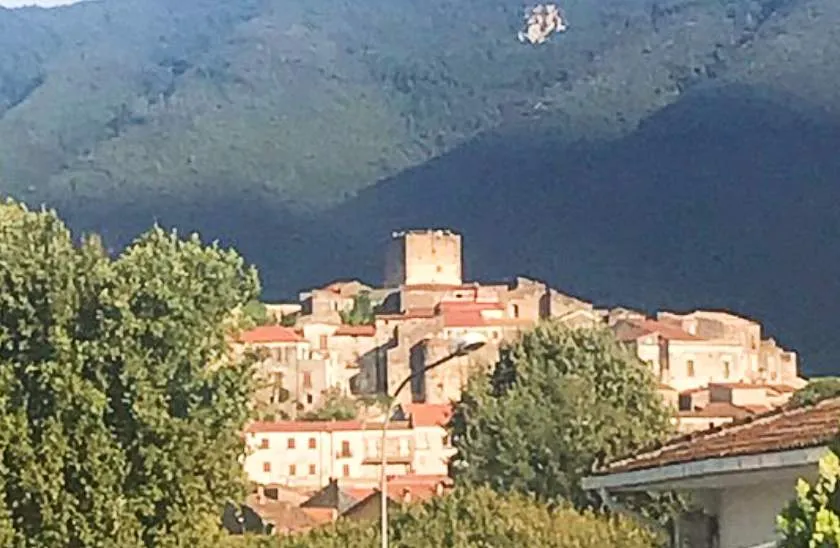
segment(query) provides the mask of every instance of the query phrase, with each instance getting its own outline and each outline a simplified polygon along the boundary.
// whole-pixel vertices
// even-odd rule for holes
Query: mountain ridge
[[[826,0],[612,0],[596,3],[574,0],[563,4],[571,28],[539,48],[516,43],[521,5],[511,0],[326,2],[189,0],[175,4],[154,0],[104,0],[56,10],[0,11],[0,190],[34,204],[55,206],[77,232],[98,231],[116,249],[154,221],[234,245],[261,267],[268,298],[286,297],[321,280],[356,275],[375,282],[381,270],[379,253],[392,230],[406,226],[449,226],[466,234],[466,271],[481,279],[528,273],[595,302],[652,308],[728,307],[760,319],[785,345],[800,349],[808,372],[830,371],[839,345],[832,341],[830,304],[840,293],[830,274],[840,263],[831,243],[839,227],[830,205],[840,199],[831,184],[840,124],[840,50],[840,4]]]

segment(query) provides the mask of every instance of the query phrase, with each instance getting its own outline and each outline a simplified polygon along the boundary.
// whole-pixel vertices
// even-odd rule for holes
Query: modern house
[[[697,511],[678,517],[676,529],[677,546],[684,546],[687,539],[693,548],[770,548],[776,541],[776,516],[795,495],[795,486],[799,477],[813,482],[817,477],[819,459],[829,451],[828,444],[840,434],[840,398],[824,401],[812,406],[793,409],[785,408],[709,430],[680,437],[657,448],[608,465],[583,480],[584,489],[598,491],[607,504],[616,504],[614,496],[618,493],[672,491],[688,493],[698,506]]]

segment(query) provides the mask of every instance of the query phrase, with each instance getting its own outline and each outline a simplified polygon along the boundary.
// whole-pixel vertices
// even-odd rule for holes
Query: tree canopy
[[[840,378],[836,377],[823,377],[813,379],[805,386],[794,393],[788,405],[795,406],[811,405],[823,400],[835,397],[840,396]]]
[[[318,408],[303,415],[301,419],[307,421],[338,420],[349,420],[355,418],[358,413],[358,404],[356,400],[344,394],[337,388],[330,388],[325,392],[323,402]]]
[[[669,415],[656,391],[654,380],[648,369],[606,330],[570,329],[555,323],[546,323],[527,333],[515,344],[504,348],[492,374],[474,377],[465,391],[453,417],[454,442],[458,452],[452,465],[456,478],[462,482],[485,484],[497,490],[531,493],[544,500],[565,499],[582,508],[595,501],[580,488],[580,480],[597,463],[623,456],[660,439],[670,431]]]
[[[498,494],[487,488],[468,489],[461,488],[448,495],[434,499],[422,505],[409,505],[391,515],[390,525],[391,545],[395,548],[421,548],[432,547],[469,548],[477,546],[507,547],[584,548],[652,548],[659,545],[655,534],[624,518],[609,517],[591,512],[579,512],[566,506],[553,508],[520,494]],[[247,538],[231,539],[231,548],[337,548],[377,546],[380,538],[379,523],[338,520],[337,524],[299,536],[280,538]]]
[[[375,312],[374,307],[368,292],[361,292],[353,298],[353,305],[349,310],[341,311],[340,315],[343,323],[350,325],[372,325],[375,321]]]
[[[0,206],[0,422],[0,545],[17,547],[114,546],[180,546],[200,543],[216,533],[223,502],[241,496],[244,483],[237,457],[245,448],[239,434],[247,417],[251,386],[251,363],[231,361],[226,338],[233,325],[231,312],[258,295],[257,275],[236,253],[201,244],[197,237],[183,240],[158,228],[148,231],[114,259],[108,256],[96,237],[87,237],[78,246],[54,212],[31,212],[12,202]]]

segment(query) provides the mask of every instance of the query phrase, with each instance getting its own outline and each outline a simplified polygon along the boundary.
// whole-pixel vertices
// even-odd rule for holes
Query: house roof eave
[[[679,487],[681,483],[693,482],[699,478],[710,479],[734,474],[781,469],[818,463],[828,450],[826,444],[813,447],[729,457],[705,459],[683,463],[666,465],[643,469],[589,476],[582,479],[582,486],[585,490],[630,491],[646,491],[671,490]]]

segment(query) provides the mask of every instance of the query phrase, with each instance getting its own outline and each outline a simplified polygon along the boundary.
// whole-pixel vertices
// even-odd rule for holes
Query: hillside
[[[281,297],[323,280],[358,273],[373,282],[379,278],[381,246],[395,227],[451,225],[467,235],[467,272],[487,279],[528,272],[570,291],[602,302],[647,307],[727,306],[758,316],[787,345],[800,349],[808,371],[829,370],[839,349],[830,326],[840,289],[832,274],[840,264],[832,239],[839,233],[836,147],[840,142],[839,5],[832,0],[575,0],[562,4],[571,28],[541,48],[516,42],[521,3],[513,0],[221,1],[103,0],[56,10],[0,10],[0,189],[33,202],[56,204],[77,230],[98,230],[116,247],[154,220],[231,242],[261,266],[268,297]]]

